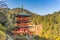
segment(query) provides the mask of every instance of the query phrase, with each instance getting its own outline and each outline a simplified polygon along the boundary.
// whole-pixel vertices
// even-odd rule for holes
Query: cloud
[[[1,1],[3,0],[0,0]]]
[[[1,1],[6,1],[4,0],[0,0]]]

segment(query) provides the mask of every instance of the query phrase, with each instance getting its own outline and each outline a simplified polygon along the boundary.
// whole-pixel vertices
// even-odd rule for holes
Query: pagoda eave
[[[15,23],[21,23],[22,22],[27,23],[31,21],[18,21]]]
[[[20,17],[21,16],[26,17],[30,17],[30,15],[18,15],[14,17]]]
[[[32,26],[17,26],[17,28],[30,28]]]
[[[23,33],[25,32],[20,31],[13,31],[11,32],[15,34],[20,33],[18,34]],[[27,32],[26,31],[26,33],[27,33]]]

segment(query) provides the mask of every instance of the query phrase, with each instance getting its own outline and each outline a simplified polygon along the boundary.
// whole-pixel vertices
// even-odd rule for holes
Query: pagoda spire
[[[23,14],[24,9],[22,4],[22,8],[21,11]]]

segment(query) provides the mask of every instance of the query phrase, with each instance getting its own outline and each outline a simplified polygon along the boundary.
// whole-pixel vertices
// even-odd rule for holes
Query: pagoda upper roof
[[[30,14],[20,13],[19,13],[15,16],[17,17],[22,16],[27,17],[32,16]]]

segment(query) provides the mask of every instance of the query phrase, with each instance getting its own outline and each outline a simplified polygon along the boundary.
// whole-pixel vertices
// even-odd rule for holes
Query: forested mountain
[[[42,15],[38,15],[38,14],[33,13],[25,9],[23,10],[24,13],[31,14],[31,23],[33,23],[33,24],[38,25],[38,24],[42,24],[43,26],[42,34],[40,35],[40,37],[45,37],[46,39],[48,39],[48,40],[60,40],[60,11],[57,12],[55,12],[51,14],[45,15],[43,17]],[[14,19],[14,14],[17,14],[21,12],[21,8],[14,8],[15,9],[3,8],[3,9],[0,9],[0,14],[1,14],[1,12],[5,15],[8,21],[7,21],[9,23],[10,26],[8,26],[10,28],[11,26],[14,26],[12,25],[13,19]],[[3,18],[4,16],[3,17],[0,17],[0,18]],[[2,30],[1,28],[4,26],[1,27],[0,29]],[[3,30],[5,30],[4,28]],[[6,23],[6,24],[8,24]],[[2,20],[1,21],[2,21]],[[6,26],[7,27],[7,26]]]

